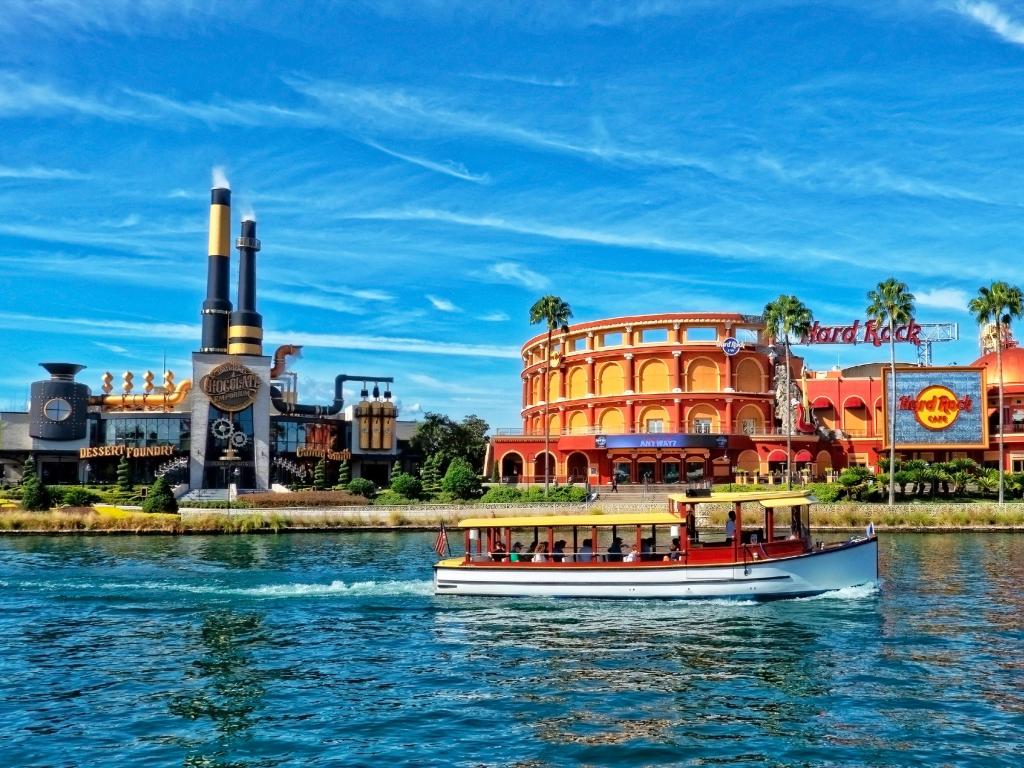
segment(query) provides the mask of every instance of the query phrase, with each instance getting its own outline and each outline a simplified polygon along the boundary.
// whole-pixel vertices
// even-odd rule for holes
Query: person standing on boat
[[[731,542],[735,537],[736,519],[736,515],[735,511],[730,511],[728,514],[728,518],[725,529],[727,543]]]
[[[576,558],[577,562],[586,562],[588,563],[593,561],[593,551],[591,539],[588,538],[583,540],[583,544],[577,553]]]

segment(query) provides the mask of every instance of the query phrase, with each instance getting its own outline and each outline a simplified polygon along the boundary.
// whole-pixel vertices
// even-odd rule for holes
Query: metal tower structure
[[[938,342],[957,341],[959,337],[957,323],[920,323],[921,331],[919,335],[921,343],[917,350],[918,362],[919,366],[930,366],[932,362],[932,344]]]

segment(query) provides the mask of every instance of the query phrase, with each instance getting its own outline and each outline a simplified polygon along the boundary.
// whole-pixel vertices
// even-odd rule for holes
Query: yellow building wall
[[[567,428],[571,434],[585,434],[587,430],[587,421],[586,416],[583,412],[576,411],[571,414],[567,423]]]
[[[587,372],[584,366],[574,366],[569,370],[567,382],[567,397],[571,399],[582,398],[586,396],[587,392]]]
[[[643,363],[640,369],[638,380],[639,391],[643,393],[654,393],[667,392],[669,389],[669,372],[667,367],[662,360],[650,360]]]
[[[619,364],[614,362],[605,364],[599,371],[598,380],[598,395],[616,395],[624,393],[623,371]]]
[[[719,391],[719,373],[718,368],[714,361],[706,358],[699,358],[692,361],[687,368],[686,383],[688,391]]]
[[[741,392],[760,392],[764,390],[763,376],[761,368],[754,360],[746,359],[740,362],[734,372],[734,389]]]
[[[601,414],[599,423],[602,431],[608,434],[623,433],[624,421],[623,415],[619,409],[615,408],[610,408],[604,410]]]
[[[549,374],[548,381],[548,402],[553,402],[559,398],[559,394],[561,383],[561,373],[557,371],[554,371]]]

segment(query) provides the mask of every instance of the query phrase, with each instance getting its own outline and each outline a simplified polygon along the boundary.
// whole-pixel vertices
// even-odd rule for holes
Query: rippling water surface
[[[220,537],[0,538],[0,752],[4,766],[309,766],[313,765],[594,766],[687,765],[1021,765],[1024,737],[1024,535],[1006,534],[882,536],[883,585],[801,600],[760,604],[433,597],[431,588],[432,534],[380,533]]]

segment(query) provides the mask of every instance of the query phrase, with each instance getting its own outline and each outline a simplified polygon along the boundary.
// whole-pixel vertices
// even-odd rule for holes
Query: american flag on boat
[[[443,556],[446,552],[450,555],[450,549],[448,545],[448,537],[446,529],[443,523],[441,523],[438,535],[434,545],[434,549],[439,556]]]

